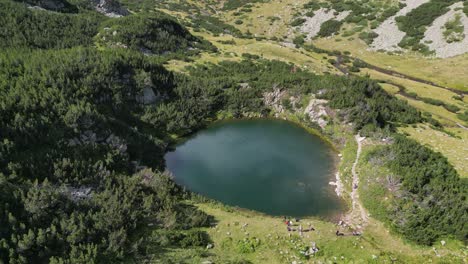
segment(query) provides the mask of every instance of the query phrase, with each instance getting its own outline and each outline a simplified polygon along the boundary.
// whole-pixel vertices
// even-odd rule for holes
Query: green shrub
[[[368,67],[368,64],[365,62],[359,59],[354,59],[353,62],[353,66],[357,67],[358,68],[364,68]]]
[[[443,107],[447,110],[453,113],[456,113],[461,110],[458,106],[450,104],[444,104]]]
[[[240,55],[244,58],[249,59],[260,59],[260,56],[255,54],[246,53],[242,53],[242,55]]]
[[[359,34],[359,38],[365,42],[368,45],[372,44],[373,40],[378,37],[378,34],[375,32],[371,31],[369,32],[362,32]]]
[[[290,23],[291,26],[296,27],[302,25],[305,21],[306,23],[306,19],[302,18],[298,18],[294,20]]]
[[[320,37],[325,37],[330,36],[338,32],[341,27],[342,23],[341,21],[336,21],[338,20],[331,19],[322,23],[320,30],[317,35]]]
[[[281,104],[285,107],[286,110],[290,110],[292,109],[292,105],[290,99],[288,98],[284,98],[281,100]]]
[[[243,240],[239,240],[237,243],[237,248],[240,253],[252,253],[256,251],[256,250],[260,245],[260,239],[253,237],[252,238],[248,237],[249,238],[244,238]]]
[[[203,231],[192,231],[186,234],[185,234],[183,238],[181,239],[179,243],[181,247],[185,248],[190,247],[204,247],[211,242],[207,233]]]
[[[260,3],[264,1],[265,0],[228,0],[224,3],[223,8],[223,10],[227,10],[227,11],[236,9],[247,5],[251,7],[252,6],[251,3]]]
[[[310,1],[303,5],[304,9],[309,9],[311,13],[312,12],[321,8],[320,4],[318,2],[313,0],[314,1]]]
[[[297,45],[296,46],[296,47],[300,47],[301,46],[305,43],[305,39],[303,35],[298,35],[300,36],[296,36],[293,40],[293,44]]]
[[[419,97],[421,101],[422,100],[425,103],[437,106],[442,106],[446,104],[442,101],[437,99],[424,97]]]
[[[208,31],[214,34],[230,34],[237,37],[241,37],[242,36],[242,32],[241,32],[235,27],[224,22],[217,18],[213,16],[198,15],[190,21],[192,21],[192,27],[203,28]]]
[[[457,114],[457,117],[462,120],[466,122],[468,122],[468,110],[466,110],[462,113]]]

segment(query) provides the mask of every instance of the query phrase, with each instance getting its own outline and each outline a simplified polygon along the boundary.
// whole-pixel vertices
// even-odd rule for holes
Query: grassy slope
[[[308,261],[301,260],[305,263],[312,263],[317,260],[338,261],[342,263],[367,263],[371,262],[380,263],[390,262],[390,257],[404,263],[421,263],[430,259],[437,263],[437,261],[449,258],[447,250],[438,250],[445,256],[439,260],[430,248],[425,248],[412,246],[386,232],[381,223],[373,220],[367,228],[365,235],[361,237],[348,236],[342,237],[335,237],[336,226],[332,223],[311,218],[300,220],[305,227],[310,223],[317,230],[305,233],[302,238],[293,233],[290,237],[281,218],[261,215],[251,212],[235,209],[227,210],[223,207],[207,203],[197,205],[204,211],[214,216],[218,222],[216,227],[207,230],[214,242],[214,247],[212,251],[217,257],[210,260],[235,260],[242,257],[255,263],[290,263],[294,260],[299,260],[299,255],[295,246],[310,245],[310,242],[316,242],[321,252],[319,257],[312,258]],[[260,246],[252,253],[242,253],[238,251],[237,242],[244,239],[254,237],[260,239]],[[445,247],[459,248],[459,245],[450,245]],[[241,228],[245,224],[249,225],[245,228]]]
[[[411,53],[400,55],[391,55],[384,53],[368,51],[366,44],[356,37],[352,40],[344,39],[340,37],[321,39],[314,41],[314,44],[322,48],[327,49],[331,48],[343,51],[350,51],[352,55],[374,65],[404,73],[408,75],[431,81],[440,85],[449,87],[465,91],[468,91],[468,74],[465,73],[468,66],[468,54],[457,56],[452,58],[442,59],[434,59],[424,58],[422,55]],[[342,41],[335,41],[340,38]]]

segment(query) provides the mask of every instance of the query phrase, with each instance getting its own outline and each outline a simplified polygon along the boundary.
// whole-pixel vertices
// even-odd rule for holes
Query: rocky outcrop
[[[147,76],[144,80],[144,87],[141,93],[136,96],[136,100],[138,103],[147,105],[156,103],[156,102],[167,98],[167,94],[163,94],[158,91],[152,81],[150,76]],[[155,92],[156,89],[156,94]]]
[[[81,187],[77,188],[71,187],[67,187],[63,189],[62,188],[62,193],[68,194],[70,197],[72,201],[77,202],[81,200],[83,200],[91,198],[92,194],[91,195],[92,188],[88,187]]]
[[[129,12],[126,8],[122,7],[118,1],[112,0],[92,0],[93,5],[94,4],[97,11],[109,17],[120,17],[125,16],[129,14]]]
[[[281,102],[282,99],[286,92],[279,88],[274,88],[272,92],[266,92],[263,97],[264,99],[264,104],[273,108],[275,112],[275,116],[277,117],[282,113],[286,110],[285,109]]]
[[[158,99],[158,97],[150,87],[145,87],[142,92],[141,94],[136,97],[137,102],[143,104],[148,105],[146,104],[151,104],[155,103]]]
[[[103,144],[108,145],[121,153],[125,153],[127,149],[127,145],[124,139],[118,137],[113,134],[108,135],[110,136],[105,137],[101,135],[96,134],[93,130],[87,130],[83,132],[79,136],[68,140],[68,145],[71,146],[90,144]]]
[[[328,111],[329,111],[328,107],[327,106],[328,101],[326,100],[320,99],[316,99],[314,96],[310,101],[307,107],[305,108],[304,112],[308,117],[309,115],[310,120],[317,123],[321,128],[324,128],[328,123],[327,119],[329,115]]]

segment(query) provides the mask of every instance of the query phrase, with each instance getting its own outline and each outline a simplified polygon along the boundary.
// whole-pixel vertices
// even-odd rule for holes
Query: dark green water
[[[188,189],[224,203],[254,210],[273,215],[306,216],[330,216],[339,212],[342,208],[342,203],[336,196],[332,187],[328,184],[332,179],[334,172],[334,155],[330,147],[320,139],[301,128],[288,122],[277,120],[243,120],[223,123],[219,123],[199,133],[184,143],[176,147],[176,151],[167,153],[165,157],[168,169],[174,174],[175,181]]]

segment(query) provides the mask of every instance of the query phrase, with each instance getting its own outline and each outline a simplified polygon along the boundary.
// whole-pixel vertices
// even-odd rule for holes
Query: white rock
[[[300,31],[307,34],[307,40],[314,38],[319,32],[322,24],[330,19],[334,19],[340,21],[346,18],[352,11],[344,11],[336,15],[333,14],[337,11],[323,8],[322,8],[314,12],[314,17],[305,17],[306,21],[301,25]]]
[[[312,98],[309,103],[307,107],[305,108],[304,113],[309,116],[310,120],[317,123],[322,128],[324,128],[327,124],[328,123],[325,118],[329,115],[328,114],[326,108],[327,100],[318,99]]]

